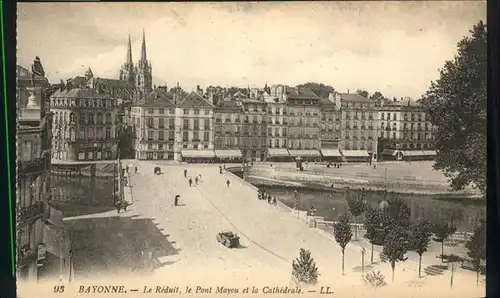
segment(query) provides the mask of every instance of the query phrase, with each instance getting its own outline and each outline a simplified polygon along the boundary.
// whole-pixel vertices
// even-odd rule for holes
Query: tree
[[[486,25],[481,21],[471,29],[471,36],[464,37],[457,45],[458,53],[453,60],[447,61],[441,70],[439,79],[433,82],[421,101],[423,107],[431,123],[437,127],[435,134],[436,141],[435,146],[438,152],[434,168],[443,171],[445,175],[451,178],[451,189],[459,190],[470,184],[485,193],[486,187],[486,114],[487,99],[486,95],[487,77],[487,34]]]
[[[432,227],[431,231],[434,235],[434,241],[442,243],[441,244],[441,257],[443,263],[444,261],[444,241],[449,237],[456,232],[456,227],[453,225],[447,222],[437,222],[432,225]]]
[[[299,257],[295,260],[293,260],[292,265],[292,275],[296,283],[304,283],[309,285],[313,285],[317,283],[318,277],[319,276],[318,269],[314,260],[311,256],[311,251],[301,248],[299,253]]]
[[[472,263],[477,274],[477,278],[476,282],[479,283],[479,277],[481,270],[481,260],[486,260],[486,224],[484,219],[482,219],[477,227],[476,225],[474,232],[472,236],[466,244],[466,248],[468,249],[467,255],[472,259]]]
[[[377,91],[375,92],[370,96],[370,100],[371,99],[375,101],[382,100],[385,98],[382,94],[381,92]]]
[[[367,91],[358,89],[356,92],[356,94],[357,94],[366,98],[370,97],[369,96],[369,93]]]
[[[315,93],[318,96],[322,98],[328,98],[329,94],[335,91],[335,89],[331,86],[322,84],[322,83],[309,82],[307,83],[298,85],[297,87],[305,87],[309,89]]]
[[[388,207],[385,211],[385,219],[384,226],[390,229],[393,225],[397,225],[401,227],[404,231],[408,231],[410,227],[411,223],[411,209],[407,206],[406,202],[402,199],[395,193],[390,193],[388,201]]]
[[[354,234],[355,235],[354,239],[357,240],[357,235],[358,227],[357,225],[358,221],[358,217],[362,215],[365,211],[367,207],[366,201],[364,200],[366,194],[363,190],[354,192],[354,193],[347,190],[346,193],[346,199],[350,213],[355,217],[355,221]]]
[[[364,225],[366,230],[365,237],[370,241],[371,247],[371,262],[373,265],[373,254],[374,242],[378,240],[380,236],[380,228],[382,221],[382,213],[378,210],[372,207],[368,207],[366,212]]]
[[[392,281],[394,281],[394,277],[395,263],[401,261],[405,261],[406,259],[405,255],[408,249],[408,233],[401,227],[397,225],[394,225],[386,236],[385,241],[383,248],[383,254],[387,256],[387,258],[391,265],[392,271]]]
[[[409,244],[412,250],[416,252],[419,256],[419,279],[421,276],[421,267],[422,255],[426,252],[430,242],[432,234],[431,230],[431,226],[429,222],[424,219],[420,219],[417,223],[413,225],[410,234]]]
[[[352,232],[348,214],[344,213],[342,214],[341,214],[338,221],[334,226],[334,237],[336,242],[340,245],[342,254],[342,274],[344,274],[344,256],[345,248],[350,241],[352,237]]]

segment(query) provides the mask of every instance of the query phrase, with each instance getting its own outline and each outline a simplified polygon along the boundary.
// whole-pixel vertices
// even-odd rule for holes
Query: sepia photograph
[[[17,7],[17,56],[16,101],[16,272],[18,297],[139,297],[169,295],[173,297],[265,296],[342,297],[484,297],[486,278],[486,169],[487,42],[486,1],[315,1],[307,2],[211,2],[19,3]]]

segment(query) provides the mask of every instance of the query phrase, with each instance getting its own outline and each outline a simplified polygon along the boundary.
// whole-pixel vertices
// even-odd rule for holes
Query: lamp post
[[[364,258],[366,251],[367,250],[363,247],[361,251],[362,261],[362,276],[364,276]]]

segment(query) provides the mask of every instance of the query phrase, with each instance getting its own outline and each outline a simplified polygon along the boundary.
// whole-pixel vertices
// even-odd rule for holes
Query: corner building
[[[87,87],[75,88],[70,83],[66,85],[61,85],[59,89],[53,93],[50,99],[51,112],[53,112],[52,143],[52,147],[54,158],[63,161],[85,161],[108,160],[116,159],[118,149],[117,128],[119,124],[117,114],[117,100],[113,98],[109,95]]]

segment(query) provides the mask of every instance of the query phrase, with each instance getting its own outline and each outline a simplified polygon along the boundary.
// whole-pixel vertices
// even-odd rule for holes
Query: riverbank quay
[[[444,198],[483,198],[480,193],[472,189],[468,189],[461,191],[450,191],[448,179],[440,172],[432,169],[432,163],[426,162],[401,163],[391,162],[375,168],[365,164],[344,165],[339,168],[326,168],[325,166],[311,163],[301,171],[290,164],[284,164],[254,165],[250,167],[245,175],[246,179],[254,184],[271,186],[280,185],[295,187],[322,189],[343,189],[347,187],[354,189],[369,189],[373,191],[393,191],[397,193],[428,195]]]

